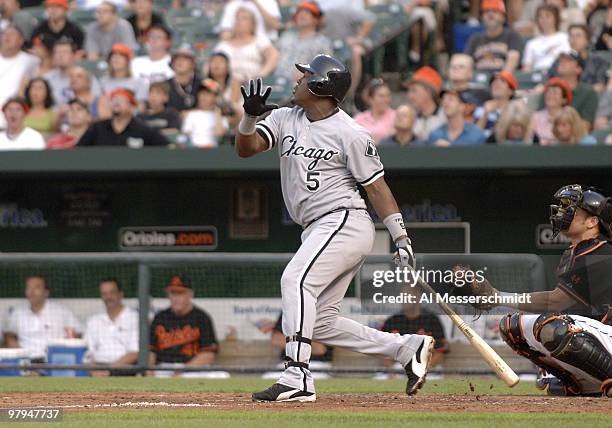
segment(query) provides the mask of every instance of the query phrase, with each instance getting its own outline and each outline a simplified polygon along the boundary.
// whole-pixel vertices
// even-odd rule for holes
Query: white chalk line
[[[90,409],[103,408],[112,408],[135,407],[211,407],[215,406],[215,404],[209,403],[179,403],[157,402],[128,402],[130,401],[122,403],[113,403],[91,404],[56,405],[50,406],[36,406],[36,408],[54,408],[69,409],[86,408]]]

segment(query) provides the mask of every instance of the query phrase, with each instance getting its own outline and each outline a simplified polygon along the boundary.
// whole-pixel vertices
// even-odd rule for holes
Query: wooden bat
[[[437,299],[437,302],[445,313],[450,317],[452,321],[465,336],[500,379],[502,379],[509,387],[513,387],[519,383],[519,377],[497,353],[458,315],[454,311],[450,306],[440,299]],[[427,292],[433,295],[437,295],[436,291],[417,274],[414,275],[418,278],[419,285]]]

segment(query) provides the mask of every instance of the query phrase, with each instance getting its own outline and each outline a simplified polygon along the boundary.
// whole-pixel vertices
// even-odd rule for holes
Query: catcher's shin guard
[[[572,318],[566,314],[541,314],[534,324],[534,336],[551,354],[556,359],[580,369],[602,382],[612,378],[612,356],[596,337],[576,326]]]
[[[565,391],[565,395],[578,395],[580,389],[572,374],[560,367],[552,365],[544,359],[545,355],[530,346],[523,334],[521,321],[522,313],[516,312],[517,313],[508,314],[500,320],[500,333],[504,341],[516,352],[520,355],[526,357],[539,367],[557,378],[563,383]],[[548,388],[550,384],[549,382],[536,383],[537,388],[543,390]]]

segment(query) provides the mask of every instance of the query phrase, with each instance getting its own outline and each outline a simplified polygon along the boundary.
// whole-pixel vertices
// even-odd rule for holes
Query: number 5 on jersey
[[[307,189],[311,192],[315,192],[319,189],[320,185],[320,177],[321,173],[317,171],[309,171],[307,172],[306,181],[306,185]]]

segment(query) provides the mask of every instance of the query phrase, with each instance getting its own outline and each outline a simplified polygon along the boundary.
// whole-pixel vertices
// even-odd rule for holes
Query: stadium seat
[[[516,71],[514,74],[519,84],[519,89],[531,89],[538,85],[543,83],[547,78],[544,72],[539,71],[529,72],[525,73]]]
[[[108,68],[108,63],[103,60],[88,60],[84,59],[77,62],[76,65],[83,67],[93,75],[97,77],[100,77],[105,74]]]
[[[34,6],[36,7],[32,7],[24,8],[23,10],[30,14],[33,17],[38,21],[36,22],[40,22],[46,19],[45,10],[46,9],[42,6]]]
[[[94,10],[86,9],[73,9],[69,14],[69,19],[75,23],[83,28],[95,20]]]
[[[611,63],[612,63],[612,51],[608,50],[605,50],[601,51],[595,51],[591,52],[591,56],[592,55],[598,56],[603,58],[607,61]]]
[[[188,135],[185,134],[180,132],[176,132],[172,133],[167,133],[163,135],[173,144],[176,144],[177,146],[186,147],[193,147],[193,145]]]
[[[592,131],[591,135],[596,139],[598,144],[604,144],[607,137],[612,134],[612,128],[607,128],[609,129],[598,130]]]

